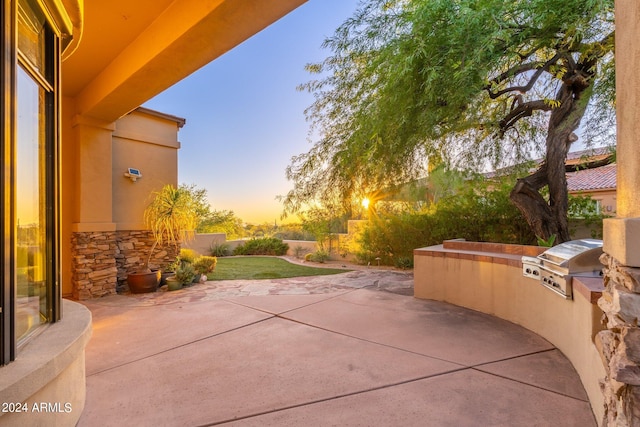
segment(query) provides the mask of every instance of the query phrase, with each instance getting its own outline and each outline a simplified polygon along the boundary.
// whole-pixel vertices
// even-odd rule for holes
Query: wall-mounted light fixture
[[[132,182],[136,182],[138,178],[139,179],[143,177],[139,169],[133,168],[128,168],[128,171],[124,173],[124,176],[130,179],[131,179]]]

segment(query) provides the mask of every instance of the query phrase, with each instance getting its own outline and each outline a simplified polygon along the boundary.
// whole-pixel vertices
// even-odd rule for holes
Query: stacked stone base
[[[117,248],[115,232],[95,232],[91,233],[72,233],[72,265],[73,297],[78,300],[82,300],[114,294],[116,290],[115,285],[115,280],[117,273],[116,260],[115,256]]]
[[[127,274],[142,269],[154,242],[151,231],[84,232],[72,233],[72,267],[73,297],[78,300],[84,300],[111,295],[126,289],[126,282]],[[150,268],[164,268],[174,260],[180,248],[170,247],[156,247],[149,263]]]
[[[640,316],[640,269],[623,266],[610,256],[604,253],[601,260],[605,266],[605,290],[598,303],[604,314],[603,320],[608,328],[596,335],[596,344],[608,375],[602,380],[601,385],[605,401],[605,414],[602,426],[631,427],[640,426],[640,330],[639,326]]]

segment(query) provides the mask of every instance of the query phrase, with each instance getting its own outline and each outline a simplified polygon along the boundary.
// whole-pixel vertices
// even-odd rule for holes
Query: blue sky
[[[304,111],[313,101],[312,94],[297,91],[295,87],[313,78],[304,68],[305,64],[320,61],[329,55],[329,51],[321,49],[322,42],[346,19],[352,15],[359,0],[310,0],[280,20],[190,76],[143,105],[148,108],[185,118],[188,122],[178,133],[182,146],[179,152],[179,182],[196,185],[207,190],[212,208],[218,210],[233,210],[237,216],[250,223],[279,222],[282,208],[275,196],[287,194],[292,185],[285,179],[285,170],[292,156],[308,151],[311,147],[308,137],[309,125],[304,118]]]

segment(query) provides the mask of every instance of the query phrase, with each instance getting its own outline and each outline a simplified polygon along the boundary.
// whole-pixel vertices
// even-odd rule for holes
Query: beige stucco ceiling
[[[106,121],[115,120],[231,49],[294,9],[307,0],[108,0],[86,0],[84,4],[84,23],[82,37],[78,46],[62,64],[63,96],[75,99],[76,113]]]
[[[84,0],[84,25],[79,46],[63,64],[63,91],[66,96],[75,96],[121,52],[141,33],[147,28],[150,24],[174,0],[158,0],[148,1],[126,0]]]

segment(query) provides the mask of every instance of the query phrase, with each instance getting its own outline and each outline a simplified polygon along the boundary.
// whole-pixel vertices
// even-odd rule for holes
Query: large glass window
[[[41,325],[57,320],[57,262],[58,257],[57,240],[57,114],[57,83],[58,39],[36,0],[17,0],[14,18],[17,30],[14,84],[8,89],[13,93],[14,129],[11,141],[11,202],[13,206],[10,217],[12,250],[11,304],[13,345],[19,348]]]
[[[17,133],[16,156],[16,250],[16,337],[19,341],[25,338],[41,324],[48,322],[47,303],[47,260],[50,258],[47,253],[46,176],[46,128],[45,91],[26,71],[19,67],[17,77]]]

